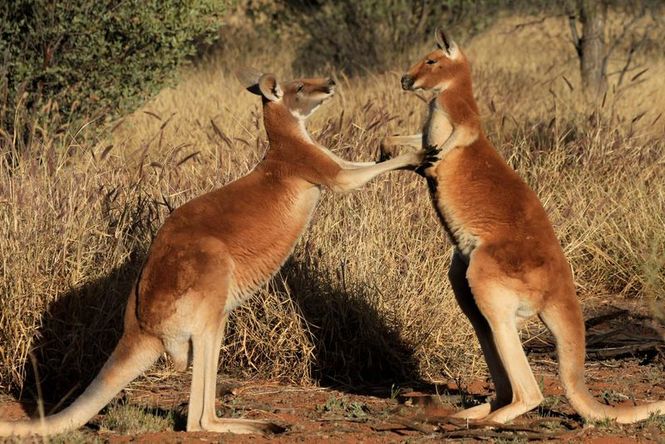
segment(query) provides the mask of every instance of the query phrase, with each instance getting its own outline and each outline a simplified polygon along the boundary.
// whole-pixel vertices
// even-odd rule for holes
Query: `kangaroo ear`
[[[262,95],[262,94],[259,88],[259,80],[263,74],[263,73],[253,68],[249,67],[241,67],[234,72],[236,76],[243,86],[250,92],[257,95]]]
[[[438,48],[444,51],[448,57],[454,57],[456,53],[457,49],[457,45],[441,28],[437,28],[435,32],[435,38]]]
[[[283,96],[283,92],[277,81],[277,80],[274,74],[267,73],[262,75],[259,80],[258,83],[259,88],[263,96],[267,99],[271,101],[277,101]]]

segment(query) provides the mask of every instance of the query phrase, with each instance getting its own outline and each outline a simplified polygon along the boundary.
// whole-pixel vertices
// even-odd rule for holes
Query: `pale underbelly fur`
[[[429,106],[429,110],[423,130],[423,148],[427,148],[431,146],[441,147],[450,136],[453,128],[445,112],[439,108],[436,100],[433,100]]]

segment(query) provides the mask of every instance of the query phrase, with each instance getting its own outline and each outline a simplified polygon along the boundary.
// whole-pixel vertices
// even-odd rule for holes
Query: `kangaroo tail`
[[[10,422],[0,421],[0,436],[21,436],[36,435],[45,436],[60,433],[81,427],[102,409],[121,390],[130,382],[153,364],[162,352],[163,346],[157,338],[143,334],[136,328],[132,328],[129,332],[125,332],[111,355],[97,376],[81,395],[67,408],[56,414],[42,418],[36,418],[28,421]]]
[[[647,418],[653,414],[665,415],[665,401],[660,401],[644,405],[634,406],[620,406],[614,407],[602,404],[594,399],[587,388],[584,379],[585,343],[585,329],[581,310],[573,289],[565,294],[569,295],[546,307],[541,313],[541,318],[556,339],[560,376],[567,398],[575,410],[585,419],[594,420],[612,419],[620,423],[633,423]]]

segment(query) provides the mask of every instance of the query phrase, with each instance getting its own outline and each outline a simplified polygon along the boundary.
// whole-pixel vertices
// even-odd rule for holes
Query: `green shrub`
[[[36,121],[40,113],[57,111],[68,120],[114,116],[118,111],[130,109],[153,94],[159,87],[172,78],[180,65],[195,53],[200,46],[211,43],[217,37],[221,16],[229,2],[214,0],[85,0],[61,1],[39,0],[13,0],[0,5],[0,130],[0,148],[6,147],[15,152],[26,148],[35,132]]]

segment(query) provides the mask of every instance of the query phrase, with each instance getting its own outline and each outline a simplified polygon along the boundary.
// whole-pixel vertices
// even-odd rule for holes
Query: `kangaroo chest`
[[[452,126],[446,112],[441,107],[436,99],[429,102],[428,111],[423,129],[423,147],[438,146],[442,146],[452,133]]]

